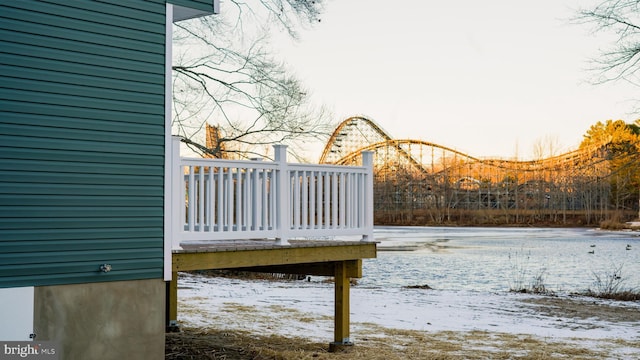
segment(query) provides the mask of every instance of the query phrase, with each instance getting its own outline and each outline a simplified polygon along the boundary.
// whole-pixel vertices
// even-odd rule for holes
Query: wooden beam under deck
[[[288,274],[308,275],[321,276],[335,276],[336,266],[344,263],[347,278],[362,278],[362,259],[357,260],[351,260],[330,262],[314,263],[308,263],[285,265],[278,265],[254,267],[238,268],[236,270],[243,271],[263,273]]]
[[[356,241],[314,241],[290,240],[290,245],[282,246],[270,240],[251,240],[247,241],[212,242],[206,245],[184,245],[182,250],[173,250],[172,259],[173,279],[168,287],[167,310],[168,317],[167,321],[168,327],[177,326],[177,271],[184,271],[223,269],[235,269],[255,272],[333,276],[335,280],[335,296],[334,341],[330,345],[330,351],[339,351],[351,345],[349,337],[350,313],[349,297],[350,289],[349,278],[362,278],[362,258],[376,258],[376,243]]]
[[[289,246],[276,245],[275,241],[265,240],[222,242],[204,245],[183,245],[183,250],[173,250],[172,272],[184,271],[218,269],[232,269],[249,267],[283,265],[318,263],[363,259],[364,258],[376,258],[376,243],[355,241],[313,241],[291,240]]]

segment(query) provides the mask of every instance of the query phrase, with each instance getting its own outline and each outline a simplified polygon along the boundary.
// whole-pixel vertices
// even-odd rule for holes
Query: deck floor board
[[[370,242],[354,241],[328,240],[289,240],[290,245],[278,245],[275,240],[265,239],[257,239],[253,240],[235,240],[203,242],[183,243],[181,245],[182,249],[175,249],[171,251],[175,254],[213,252],[243,251],[258,250],[280,250],[302,248],[329,247],[352,246],[358,246],[362,245],[369,246],[374,243]]]

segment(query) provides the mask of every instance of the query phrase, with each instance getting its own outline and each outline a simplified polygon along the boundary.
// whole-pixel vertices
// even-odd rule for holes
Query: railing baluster
[[[352,182],[352,174],[348,173],[344,174],[345,182],[345,222],[343,228],[352,228],[352,203],[353,199]]]
[[[324,196],[324,209],[323,224],[323,228],[329,229],[331,224],[331,200],[333,196],[331,192],[332,186],[331,180],[332,176],[329,172],[325,172],[324,177],[324,187],[323,191],[325,195]]]
[[[226,219],[225,220],[226,231],[231,232],[233,231],[233,197],[234,199],[233,192],[234,188],[233,187],[233,171],[231,167],[226,168],[225,189],[226,187],[225,196],[226,213],[225,215]]]
[[[235,188],[235,220],[234,222],[236,231],[242,231],[242,212],[241,214],[242,206],[242,192],[241,194],[242,186],[242,174],[240,168],[236,168],[235,175],[236,179]]]
[[[250,224],[251,218],[250,220],[249,197],[249,191],[250,179],[249,177],[250,173],[250,169],[244,169],[240,174],[244,179],[242,182],[242,189],[241,193],[242,201],[241,199],[242,207],[241,211],[242,215],[241,221],[242,225],[241,230],[245,231],[250,230]]]
[[[349,212],[350,218],[349,228],[355,228],[357,223],[357,213],[359,208],[358,206],[358,195],[357,178],[357,174],[353,173],[349,173],[350,181],[350,207],[351,211]]]
[[[334,171],[331,176],[332,186],[332,202],[331,206],[332,210],[332,217],[331,228],[338,228],[338,204],[339,206],[338,197],[338,181],[339,175]]]
[[[206,216],[207,214],[206,222],[208,226],[208,230],[209,232],[213,231],[215,211],[214,212],[215,206],[215,193],[214,188],[215,190],[214,175],[214,167],[209,165],[208,170],[207,193],[206,201],[207,199]]]
[[[174,245],[190,240],[235,240],[259,238],[276,238],[279,245],[286,245],[290,237],[321,237],[345,235],[361,235],[364,240],[371,238],[373,225],[372,202],[372,161],[370,156],[366,166],[351,167],[328,165],[286,164],[286,148],[282,147],[278,151],[278,160],[274,162],[263,162],[231,160],[178,158],[172,177],[178,189],[170,202],[178,205],[171,207],[177,230],[172,230]]]
[[[323,228],[323,201],[326,201],[326,195],[323,190],[324,172],[318,172],[317,185],[317,205],[316,216],[317,228]]]
[[[198,210],[198,214],[197,218],[198,222],[198,231],[203,233],[204,229],[204,205],[205,201],[204,196],[204,168],[199,166],[198,179],[198,185],[197,189],[198,189],[196,196],[197,196]]]
[[[252,192],[251,201],[251,225],[250,230],[259,230],[259,219],[258,208],[262,209],[262,204],[260,203],[261,197],[259,182],[259,172],[257,168],[251,170],[252,187],[251,185]]]
[[[216,232],[222,232],[224,229],[223,224],[224,226],[224,171],[222,166],[217,167],[216,181],[217,186],[216,187],[217,199],[216,228]]]
[[[351,228],[352,206],[352,202],[353,194],[352,189],[351,174],[346,173],[343,174],[345,181],[345,193],[344,195],[345,199],[345,203],[344,205],[345,209],[345,213],[344,215],[345,221],[342,228]]]
[[[300,229],[301,221],[301,205],[302,201],[301,196],[301,177],[299,171],[292,171],[293,193],[292,199],[293,219],[293,229]]]
[[[308,186],[307,173],[305,170],[299,172],[301,175],[300,181],[301,191],[299,203],[300,208],[300,229],[308,229],[308,191],[307,184]]]
[[[353,223],[353,211],[354,207],[353,204],[355,192],[353,186],[353,174],[349,173],[345,174],[346,180],[346,205],[347,209],[346,214],[346,222],[345,224],[347,228],[351,228]]]
[[[261,209],[265,210],[261,212],[261,217],[260,230],[268,230],[268,216],[271,211],[269,206],[267,186],[268,184],[268,177],[269,171],[266,169],[260,169],[261,178],[262,198],[262,204]]]
[[[310,229],[315,229],[315,216],[316,186],[316,171],[309,171],[309,178],[308,182],[309,194],[309,204],[308,208],[309,226]]]
[[[346,214],[346,195],[345,193],[346,189],[346,184],[345,175],[342,171],[340,174],[339,189],[340,187],[339,194],[339,228],[345,228]]]
[[[366,204],[365,199],[365,174],[358,174],[358,212],[357,227],[363,227],[365,223],[365,212],[366,214],[365,208]]]
[[[188,213],[187,217],[188,229],[190,232],[194,232],[194,225],[195,203],[195,199],[194,192],[195,194],[194,177],[194,166],[189,166],[188,183],[188,200],[187,204],[188,208]]]
[[[269,230],[276,230],[276,218],[277,218],[275,194],[276,194],[276,169],[269,171],[269,210],[270,208],[269,215]]]

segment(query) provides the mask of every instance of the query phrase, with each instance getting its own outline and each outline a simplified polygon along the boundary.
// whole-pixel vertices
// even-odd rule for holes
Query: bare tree
[[[625,81],[640,87],[640,0],[604,0],[592,9],[580,9],[574,20],[579,23],[592,25],[595,33],[613,33],[618,38],[609,49],[603,50],[599,58],[594,59],[596,79],[594,83],[599,84],[611,81]],[[626,195],[624,201],[635,196],[636,200],[628,201],[637,203],[639,215],[640,213],[640,176],[637,171],[640,146],[638,137],[640,120],[636,120],[636,124],[626,124],[618,122],[609,122],[605,125],[600,123],[590,129],[580,147],[582,147],[594,141],[610,140],[608,152],[615,154],[616,159],[612,164],[613,169],[612,176],[616,181],[614,185],[616,204],[621,195]],[[635,135],[636,139],[625,139],[620,144],[620,138],[600,139],[597,137],[617,135],[611,131],[617,128],[626,130],[631,134]]]
[[[640,67],[640,0],[606,0],[591,9],[578,9],[578,14],[574,20],[579,23],[592,25],[595,33],[611,33],[617,35],[617,41],[608,49],[603,50],[601,56],[594,59],[596,74],[597,74],[596,83],[602,83],[614,80],[624,80],[636,85],[640,85],[638,78]]]
[[[270,144],[279,143],[291,145],[294,153],[301,148],[301,141],[324,139],[330,133],[331,125],[326,110],[311,101],[309,92],[287,68],[285,63],[273,56],[269,48],[270,33],[277,30],[284,31],[293,39],[298,38],[298,30],[317,22],[322,8],[322,1],[292,0],[269,0],[239,1],[231,0],[223,10],[223,15],[199,18],[176,24],[174,35],[173,83],[174,95],[173,133],[184,137],[191,148],[200,153],[215,157],[242,157],[265,156]],[[207,135],[210,141],[204,141],[207,125],[214,130]]]
[[[557,136],[546,135],[542,138],[537,139],[533,146],[533,153],[534,159],[539,160],[559,155],[560,151],[560,144],[559,140]]]

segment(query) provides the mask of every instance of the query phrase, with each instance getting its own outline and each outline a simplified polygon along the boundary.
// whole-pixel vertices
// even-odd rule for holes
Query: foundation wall
[[[60,359],[115,359],[119,360],[132,359],[164,359],[165,323],[165,282],[160,279],[148,280],[124,281],[36,287],[34,293],[34,332],[38,341],[57,341],[60,345]]]

